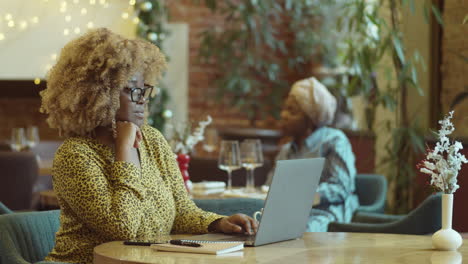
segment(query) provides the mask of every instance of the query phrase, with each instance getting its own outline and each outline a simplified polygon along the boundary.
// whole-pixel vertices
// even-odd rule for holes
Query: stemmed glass
[[[228,178],[227,189],[232,191],[232,171],[236,170],[241,168],[241,161],[240,156],[239,145],[238,141],[224,140],[221,143],[218,162],[218,166],[221,170],[225,170],[228,174]]]
[[[10,143],[11,149],[15,151],[20,151],[25,148],[26,144],[26,140],[25,135],[24,128],[13,128],[12,131]]]
[[[31,149],[34,148],[39,142],[39,136],[38,127],[34,126],[28,126],[26,129],[26,144],[30,150]]]
[[[259,139],[247,139],[242,142],[240,147],[241,149],[241,155],[242,165],[247,171],[246,192],[255,192],[255,187],[254,172],[255,168],[259,167],[263,165],[263,156],[261,142]]]

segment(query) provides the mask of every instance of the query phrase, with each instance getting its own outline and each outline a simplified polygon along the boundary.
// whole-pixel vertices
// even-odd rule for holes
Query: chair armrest
[[[391,215],[375,213],[363,212],[356,212],[353,217],[352,222],[355,223],[387,223],[397,221],[406,216],[404,215]]]
[[[408,214],[396,221],[380,223],[341,223],[333,222],[329,224],[328,231],[333,232],[352,232],[375,233],[385,233],[406,234],[423,235],[435,232],[441,228],[441,193],[429,196],[420,206]]]

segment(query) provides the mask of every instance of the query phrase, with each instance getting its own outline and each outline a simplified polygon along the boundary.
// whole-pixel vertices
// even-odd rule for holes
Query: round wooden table
[[[410,264],[425,263],[462,263],[462,259],[468,260],[468,240],[464,240],[461,248],[457,251],[437,251],[432,249],[431,236],[422,236],[387,234],[345,233],[305,233],[303,238],[256,247],[247,247],[242,251],[219,255],[160,252],[144,246],[124,246],[121,241],[108,242],[94,248],[94,264],[109,263],[229,263],[393,263],[406,263]],[[179,235],[173,238],[188,237]]]

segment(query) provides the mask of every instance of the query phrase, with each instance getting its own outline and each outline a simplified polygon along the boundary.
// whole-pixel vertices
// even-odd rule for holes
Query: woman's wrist
[[[116,161],[124,161],[131,162],[131,150],[132,146],[128,146],[117,144],[116,149]]]
[[[224,217],[220,218],[219,218],[210,223],[208,227],[208,231],[211,232],[220,232],[220,230],[219,225],[221,221]]]

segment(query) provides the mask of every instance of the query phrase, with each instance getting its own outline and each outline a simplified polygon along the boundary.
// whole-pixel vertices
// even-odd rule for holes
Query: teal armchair
[[[359,199],[360,205],[356,212],[366,212],[383,213],[385,209],[386,200],[387,192],[387,182],[386,178],[382,175],[374,174],[358,174],[356,177],[356,192]]]
[[[421,205],[406,215],[391,215],[376,213],[362,212],[358,212],[355,214],[351,223],[342,223],[334,222],[329,224],[328,229],[329,232],[351,232],[374,233],[386,233],[405,234],[422,235],[434,233],[441,228],[441,210],[442,204],[441,200],[442,194],[438,193],[430,196],[423,201]]]
[[[33,212],[15,213],[0,215],[0,249],[1,263],[6,264],[15,264],[38,263],[44,264],[49,262],[41,262],[52,249],[55,243],[55,234],[59,227],[59,209],[53,211]]]
[[[0,203],[0,215],[13,213],[13,211],[12,211],[6,206],[1,202]]]

